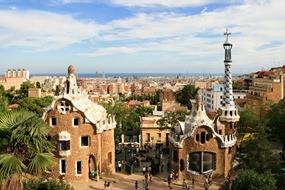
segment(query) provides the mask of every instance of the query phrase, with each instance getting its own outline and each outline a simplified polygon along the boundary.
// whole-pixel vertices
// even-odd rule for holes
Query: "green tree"
[[[0,112],[5,112],[7,111],[8,103],[8,98],[6,96],[5,90],[3,86],[1,84],[0,86]]]
[[[240,133],[254,132],[255,131],[257,126],[259,125],[259,121],[256,115],[253,111],[249,109],[246,109],[239,112],[240,118],[238,125],[238,129]]]
[[[177,93],[177,96],[176,101],[182,104],[183,105],[188,107],[189,110],[190,108],[191,110],[192,106],[190,99],[194,99],[198,91],[198,88],[194,88],[196,87],[193,85],[188,85],[184,86],[182,90]]]
[[[106,109],[108,114],[114,116],[116,120],[117,124],[117,128],[115,130],[115,135],[116,139],[120,138],[121,133],[127,134],[125,133],[131,133],[135,135],[139,135],[140,125],[140,118],[143,117],[150,115],[153,111],[152,108],[143,106],[138,106],[134,108],[130,108],[126,106],[127,105],[120,101],[111,101],[109,102],[101,102],[100,104]]]
[[[172,127],[176,125],[178,121],[183,121],[185,120],[185,116],[190,114],[190,112],[189,111],[185,111],[179,110],[175,112],[169,112],[165,113],[165,114],[162,118],[157,121],[157,123],[160,127],[164,128],[162,127]]]
[[[252,169],[260,173],[268,172],[272,172],[272,171],[277,169],[280,163],[279,156],[277,153],[273,152],[271,145],[267,138],[269,133],[266,127],[260,126],[259,125],[258,129],[249,140],[243,142],[242,144],[242,148],[244,152],[248,155],[243,159],[243,167],[248,169]]]
[[[275,137],[285,146],[285,101],[283,100],[278,103],[273,105],[272,105],[271,109],[266,116],[267,120],[267,124],[268,126],[271,130],[271,134]]]
[[[34,84],[29,81],[26,81],[22,83],[19,90],[18,89],[17,93],[20,99],[21,98],[28,97],[28,92],[29,88],[33,88],[35,87]]]
[[[27,111],[19,110],[17,111],[12,111],[4,113],[0,113],[0,184],[6,184],[7,188],[14,190],[19,190],[23,188],[23,176],[26,174],[36,175],[38,176],[42,175],[44,171],[48,170],[53,165],[53,156],[51,153],[53,147],[50,141],[47,140],[48,130],[47,124],[35,114]]]
[[[40,82],[36,82],[36,88],[41,88],[41,86]]]
[[[47,106],[51,105],[53,98],[49,96],[41,98],[31,97],[26,97],[19,99],[18,98],[15,102],[20,105],[21,108],[31,111],[39,115],[40,117],[43,114],[44,110]]]
[[[24,181],[24,190],[73,190],[73,188],[69,185],[62,183],[59,182],[54,180],[38,179],[36,180],[28,180]]]
[[[273,176],[269,173],[264,173],[260,174],[256,172],[253,170],[243,170],[239,171],[236,179],[234,180],[232,188],[234,190],[277,190],[276,181]]]

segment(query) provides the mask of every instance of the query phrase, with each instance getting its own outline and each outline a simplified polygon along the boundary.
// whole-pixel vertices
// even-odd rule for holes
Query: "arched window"
[[[201,143],[204,144],[205,142],[206,136],[205,132],[201,132]]]
[[[210,138],[210,134],[207,134],[206,137],[206,141],[209,141],[211,137]]]
[[[180,159],[180,171],[184,171],[184,166],[185,168],[184,164],[184,160],[182,159]]]
[[[200,173],[205,173],[216,169],[216,154],[211,152],[193,152],[195,153],[190,153],[188,159],[188,170],[193,171]]]
[[[199,134],[196,134],[196,141],[199,142],[200,141],[200,137]]]

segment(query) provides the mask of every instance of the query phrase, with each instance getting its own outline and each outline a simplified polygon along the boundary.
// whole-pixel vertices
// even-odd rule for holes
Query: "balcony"
[[[249,90],[256,91],[272,92],[274,90],[271,88],[261,87],[255,86],[251,86],[250,85]]]
[[[59,153],[60,156],[65,157],[69,156],[71,153],[71,151],[69,150],[60,150]]]

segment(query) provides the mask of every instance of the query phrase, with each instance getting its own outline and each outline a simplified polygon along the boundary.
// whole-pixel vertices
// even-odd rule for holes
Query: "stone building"
[[[150,116],[146,117],[142,117],[141,120],[141,127],[140,125],[141,133],[141,142],[140,142],[142,147],[146,147],[147,146],[155,148],[160,147],[165,148],[169,146],[169,142],[168,138],[170,133],[170,128],[166,127],[161,128],[158,124],[157,121],[161,119],[163,117],[159,116]]]
[[[180,179],[203,179],[204,175],[211,175],[214,177],[220,176],[227,177],[232,167],[236,149],[236,143],[237,139],[236,134],[236,128],[239,117],[233,98],[232,82],[231,65],[232,65],[231,58],[231,52],[232,44],[228,42],[228,32],[226,32],[227,37],[226,41],[223,45],[225,50],[225,62],[224,60],[225,67],[224,98],[222,107],[218,110],[218,114],[214,119],[210,119],[207,115],[203,102],[203,98],[200,94],[196,96],[196,101],[193,100],[193,106],[192,113],[186,117],[184,122],[179,122],[174,131],[170,137],[171,161],[171,166],[174,171],[178,173]]]
[[[25,69],[8,69],[5,74],[5,77],[9,78],[13,78],[18,77],[23,78],[25,80],[29,80],[29,75],[30,77],[29,71]]]
[[[202,94],[205,107],[208,112],[215,112],[222,106],[223,102],[223,98],[224,86],[221,84],[215,84],[212,89],[202,89]],[[235,102],[240,102],[238,101],[244,100],[245,102],[246,92],[244,91],[234,91],[233,94],[233,98]]]
[[[259,71],[255,73],[251,74],[251,79],[252,83],[251,85],[246,96],[246,108],[249,109],[253,110],[256,115],[260,117],[260,113],[261,109],[264,109],[266,105],[269,105],[273,103],[277,103],[284,98],[284,74],[285,68],[279,69],[273,68],[267,71]]]
[[[162,111],[167,112],[175,112],[179,110],[187,110],[187,107],[183,106],[179,103],[176,100],[176,92],[170,89],[163,89],[160,93],[160,100],[162,104]]]
[[[0,77],[0,85],[2,85],[6,91],[7,90],[8,90],[12,88],[13,86],[16,90],[20,89],[21,85],[24,81],[24,78],[20,77]]]
[[[115,166],[115,155],[114,130],[116,123],[113,117],[108,117],[106,110],[101,106],[91,101],[86,92],[80,89],[77,85],[77,83],[74,66],[69,66],[68,70],[68,74],[62,90],[58,96],[55,96],[52,103],[46,110],[43,117],[50,127],[49,131],[49,135],[52,141],[54,141],[57,146],[57,151],[54,153],[57,159],[55,167],[52,169],[51,173],[54,178],[64,178],[68,183],[79,182],[87,182],[90,177],[98,176],[104,174],[113,173]]]

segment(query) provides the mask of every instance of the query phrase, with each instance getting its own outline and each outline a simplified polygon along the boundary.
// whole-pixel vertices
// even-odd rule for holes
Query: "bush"
[[[264,173],[260,174],[256,172],[253,170],[240,170],[237,177],[233,183],[233,185],[232,189],[235,190],[277,190],[276,181],[272,175],[273,174],[268,173]]]
[[[41,179],[37,180],[26,180],[24,183],[24,190],[74,190],[71,186],[54,180],[48,180]]]

